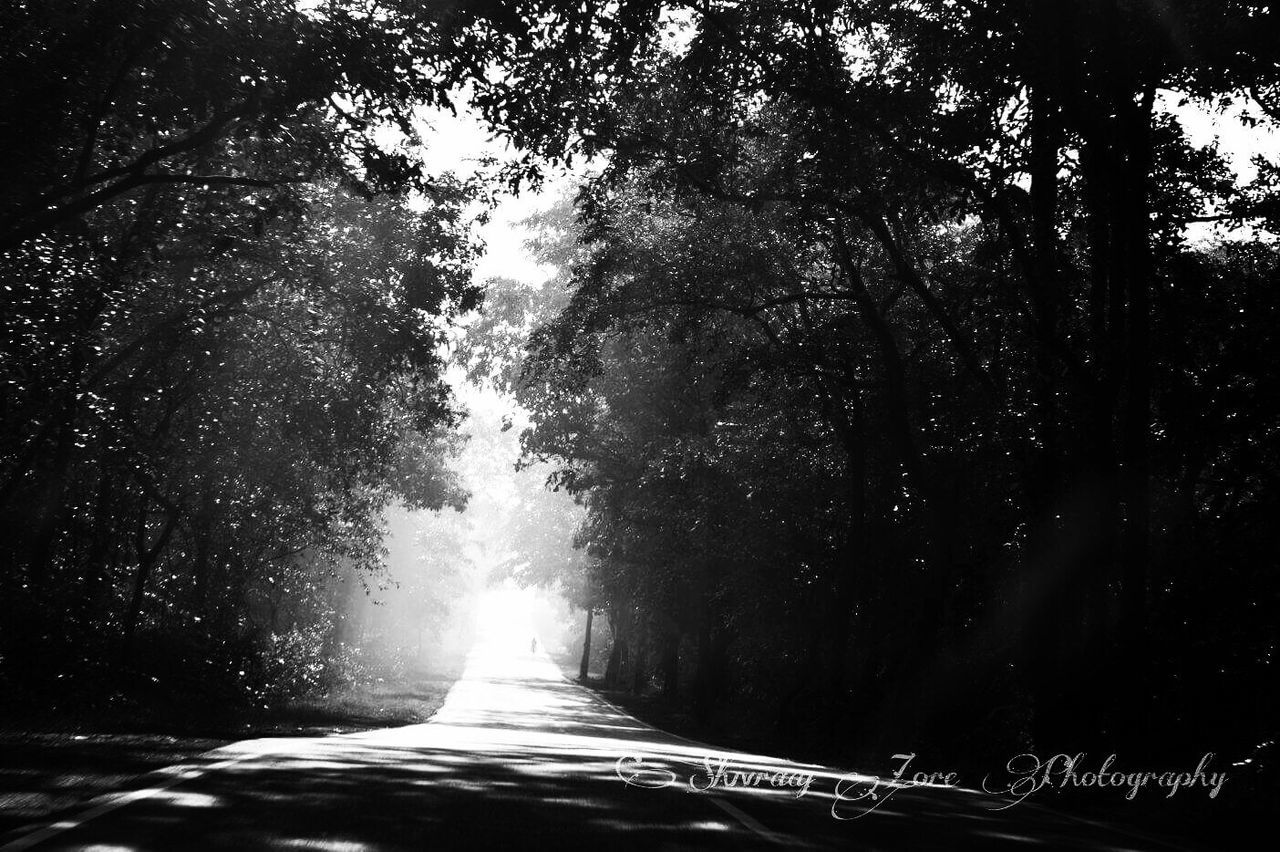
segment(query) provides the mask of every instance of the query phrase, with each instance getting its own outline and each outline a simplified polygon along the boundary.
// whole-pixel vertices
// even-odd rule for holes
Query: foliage
[[[605,172],[581,194],[582,238],[561,281],[567,305],[530,334],[516,386],[533,419],[525,451],[560,467],[553,481],[581,495],[590,511],[581,537],[617,632],[630,641],[634,670],[662,670],[674,686],[691,664],[695,697],[708,713],[744,690],[788,727],[805,697],[829,737],[854,724],[871,738],[853,747],[984,748],[1033,740],[1047,748],[1201,742],[1228,727],[1240,752],[1273,734],[1274,539],[1252,523],[1273,501],[1260,479],[1276,472],[1270,405],[1226,402],[1268,380],[1273,298],[1258,296],[1275,265],[1273,166],[1261,163],[1257,182],[1240,186],[1213,148],[1196,149],[1156,101],[1161,90],[1224,106],[1249,89],[1258,109],[1274,117],[1276,10],[1259,4],[1086,2],[667,3],[638,1],[605,6],[522,3],[469,33],[497,67],[476,99],[491,121],[529,149],[552,157],[605,156]],[[1246,720],[1204,706],[1225,680],[1210,671],[1231,658],[1231,682],[1258,698]],[[1191,243],[1188,224],[1232,222],[1234,243]],[[1195,639],[1177,625],[1201,604],[1215,590]]]
[[[381,514],[394,500],[421,510],[463,505],[465,497],[447,466],[458,416],[442,378],[441,346],[447,325],[479,302],[469,272],[475,253],[466,212],[473,190],[450,176],[428,180],[414,135],[413,109],[442,99],[446,83],[429,71],[432,45],[411,36],[429,23],[413,3],[372,15],[359,3],[150,2],[124,4],[18,3],[0,13],[3,73],[8,117],[0,149],[18,168],[0,193],[0,276],[3,280],[0,506],[6,526],[0,634],[4,678],[34,689],[69,690],[103,665],[166,678],[198,664],[239,689],[286,689],[313,685],[335,640],[340,573],[357,583],[381,564]],[[179,653],[157,654],[166,637]]]

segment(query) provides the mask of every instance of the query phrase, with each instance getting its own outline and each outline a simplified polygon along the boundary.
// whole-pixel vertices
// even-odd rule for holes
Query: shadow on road
[[[563,678],[547,657],[490,646],[479,648],[438,714],[427,724],[322,738],[251,740],[211,752],[192,772],[157,779],[144,795],[101,802],[97,810],[30,838],[36,848],[137,850],[220,849],[402,850],[491,848],[730,849],[769,847],[935,850],[1020,848],[1118,850],[1172,848],[1025,805],[995,814],[991,798],[956,790],[916,788],[896,791],[871,814],[841,821],[831,815],[837,783],[866,784],[870,779],[766,757],[718,750],[652,730]],[[723,776],[711,791],[700,790],[722,765],[754,776],[750,785],[740,776]],[[796,786],[773,786],[774,780],[812,775],[802,796]]]

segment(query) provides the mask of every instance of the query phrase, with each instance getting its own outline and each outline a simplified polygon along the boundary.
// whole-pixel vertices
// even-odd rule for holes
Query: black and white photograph
[[[1266,847],[1280,808],[1280,4],[1258,0],[0,0],[0,851],[754,850],[1200,852]]]

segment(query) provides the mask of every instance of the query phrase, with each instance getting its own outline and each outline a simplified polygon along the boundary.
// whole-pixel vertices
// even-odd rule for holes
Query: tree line
[[[1267,4],[1210,0],[1001,0],[492,2],[143,0],[90,3],[11,3],[0,16],[5,182],[0,191],[0,263],[5,289],[0,507],[6,523],[0,638],[4,686],[43,694],[65,680],[211,668],[226,682],[271,681],[272,638],[304,630],[307,666],[336,650],[337,574],[366,575],[379,560],[378,516],[392,501],[437,508],[465,500],[446,464],[459,439],[440,354],[446,324],[479,305],[465,210],[499,186],[428,177],[431,154],[416,143],[418,105],[449,106],[458,93],[525,158],[503,178],[527,187],[552,163],[599,162],[573,208],[546,221],[538,245],[562,277],[536,294],[495,285],[469,354],[473,369],[507,385],[531,414],[524,451],[584,503],[584,573],[564,572],[581,602],[610,622],[610,680],[688,698],[703,718],[763,726],[870,754],[921,743],[952,754],[1032,741],[1045,747],[1204,741],[1219,750],[1261,742],[1274,727],[1276,436],[1276,165],[1259,158],[1243,181],[1214,146],[1194,147],[1168,105],[1182,99],[1223,111],[1244,102],[1260,127],[1280,115],[1277,12]],[[1195,240],[1193,226],[1226,228]]]
[[[574,9],[530,2],[530,19],[489,22],[476,38],[504,73],[479,89],[475,103],[530,151],[567,159],[596,156],[602,167],[577,196],[576,221],[547,221],[542,245],[562,270],[555,294],[490,294],[492,339],[506,342],[523,321],[537,327],[497,374],[532,413],[526,455],[559,466],[552,483],[577,493],[590,513],[579,539],[591,557],[588,604],[611,620],[613,683],[685,696],[704,717],[874,754],[908,745],[978,759],[1030,742],[1046,748],[1250,748],[1274,731],[1276,436],[1276,165],[1258,157],[1242,181],[1214,145],[1194,147],[1172,110],[1180,99],[1220,113],[1247,102],[1255,128],[1280,120],[1275,10],[1260,4],[1087,2],[630,3]]]
[[[444,383],[440,345],[453,318],[473,309],[481,296],[469,273],[477,248],[469,224],[475,187],[449,176],[432,178],[418,136],[415,109],[443,102],[452,86],[432,65],[431,20],[408,4],[373,15],[364,3],[141,1],[8,3],[0,14],[3,131],[0,150],[9,174],[0,191],[0,278],[4,286],[0,339],[0,511],[4,520],[0,582],[0,686],[10,707],[91,706],[123,696],[195,694],[223,704],[313,687],[354,653],[350,624],[382,563],[382,514],[393,502],[411,508],[463,507],[466,497],[447,464],[459,445],[459,413]]]

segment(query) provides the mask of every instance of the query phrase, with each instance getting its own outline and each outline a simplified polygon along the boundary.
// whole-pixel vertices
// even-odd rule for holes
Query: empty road
[[[564,849],[643,850],[788,848],[883,850],[1029,849],[1156,850],[1177,848],[1126,831],[1059,815],[1028,802],[998,812],[999,799],[963,790],[925,787],[894,790],[882,784],[869,799],[874,780],[830,769],[712,748],[654,730],[566,680],[546,655],[492,642],[477,646],[439,713],[425,724],[346,735],[244,741],[208,753],[199,761],[149,776],[141,790],[105,797],[78,815],[37,830],[2,848],[82,850],[267,849],[292,850]]]

